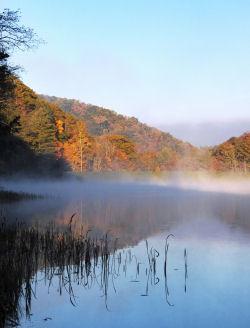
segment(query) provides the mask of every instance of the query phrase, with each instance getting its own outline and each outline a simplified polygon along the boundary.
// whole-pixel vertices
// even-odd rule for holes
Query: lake
[[[249,193],[229,192],[225,190],[200,190],[194,186],[184,188],[177,184],[160,185],[155,183],[126,181],[84,180],[47,181],[38,181],[2,182],[1,185],[17,191],[32,192],[46,195],[43,199],[29,200],[1,204],[1,214],[8,222],[23,221],[29,226],[39,225],[40,229],[53,221],[57,228],[74,230],[76,236],[78,232],[88,236],[88,245],[96,245],[103,250],[107,250],[107,256],[101,251],[96,257],[91,253],[89,260],[76,265],[77,248],[72,258],[68,251],[63,258],[63,265],[51,264],[44,265],[44,261],[37,252],[36,272],[31,271],[27,276],[28,266],[24,270],[26,279],[21,281],[23,290],[18,295],[16,302],[18,317],[13,318],[13,327],[19,318],[21,327],[161,327],[250,327],[249,301],[250,297],[250,197]],[[2,282],[6,294],[10,295],[10,285]],[[7,307],[2,303],[2,310]]]

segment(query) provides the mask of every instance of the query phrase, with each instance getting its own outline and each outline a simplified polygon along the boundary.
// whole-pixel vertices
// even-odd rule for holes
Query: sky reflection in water
[[[91,228],[93,234],[102,235],[108,231],[111,236],[118,237],[124,262],[129,248],[140,263],[140,274],[136,277],[136,262],[134,257],[131,263],[127,260],[126,275],[122,267],[120,274],[114,281],[115,289],[109,280],[107,307],[102,292],[96,283],[88,289],[73,283],[77,306],[73,307],[66,292],[60,296],[58,292],[58,277],[54,277],[48,293],[48,286],[42,281],[36,285],[36,297],[32,302],[32,315],[30,321],[22,320],[21,325],[25,327],[185,327],[249,327],[250,323],[249,303],[250,293],[250,240],[249,236],[250,226],[249,216],[250,210],[249,196],[199,192],[158,187],[133,185],[129,184],[115,185],[96,184],[90,187],[84,187],[76,192],[64,193],[54,200],[35,201],[32,206],[30,202],[19,204],[15,209],[6,207],[5,211],[14,216],[18,211],[24,217],[29,217],[31,221],[37,219],[49,220],[53,217],[61,224],[67,224],[69,216],[76,212],[76,220],[84,224],[86,230]],[[148,245],[159,252],[156,263],[156,280],[148,275],[148,262],[145,239],[149,240]],[[166,280],[164,274],[164,257],[165,239],[170,232],[176,236],[169,239],[169,246],[167,272],[168,298],[166,302]],[[184,253],[187,249],[187,276],[185,293],[185,268]],[[146,290],[148,277],[149,277],[148,296]]]

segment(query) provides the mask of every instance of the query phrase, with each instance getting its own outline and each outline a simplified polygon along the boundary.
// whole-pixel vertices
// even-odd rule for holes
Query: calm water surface
[[[67,225],[72,214],[76,213],[74,217],[74,227],[80,226],[94,236],[100,237],[107,233],[112,238],[118,238],[118,250],[112,261],[105,291],[100,287],[99,280],[101,268],[96,268],[95,279],[85,282],[72,278],[71,284],[74,295],[73,302],[66,288],[60,289],[60,277],[55,275],[50,282],[44,280],[44,269],[37,273],[36,281],[32,283],[34,293],[31,306],[31,316],[28,320],[24,314],[21,319],[21,327],[180,327],[250,327],[250,313],[249,309],[250,289],[250,196],[244,195],[183,190],[173,187],[164,187],[131,183],[123,183],[91,182],[44,183],[12,185],[12,189],[28,191],[43,192],[51,196],[42,200],[21,202],[9,205],[2,205],[2,211],[6,217],[13,220],[17,218],[30,223],[56,221],[59,226]],[[168,238],[167,266],[164,271],[166,243],[166,237],[170,234],[175,235]],[[149,253],[154,260],[149,263]]]

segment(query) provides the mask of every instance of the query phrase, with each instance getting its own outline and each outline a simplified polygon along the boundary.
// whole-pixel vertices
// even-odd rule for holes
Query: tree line
[[[250,134],[247,133],[238,138],[233,138],[215,148],[196,148],[190,144],[177,139],[169,134],[141,123],[134,117],[125,117],[107,109],[87,104],[74,100],[37,95],[34,91],[22,83],[18,76],[18,67],[14,67],[9,64],[9,57],[16,50],[24,51],[36,46],[41,42],[32,29],[20,25],[20,12],[6,9],[0,15],[0,159],[0,174],[5,174],[21,172],[41,174],[50,172],[52,174],[61,174],[66,171],[84,172],[91,171],[162,171],[175,170],[250,171]]]

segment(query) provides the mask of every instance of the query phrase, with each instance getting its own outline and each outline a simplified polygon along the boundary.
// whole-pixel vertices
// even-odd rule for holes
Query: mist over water
[[[170,176],[117,176],[111,179],[95,177],[77,178],[49,181],[20,179],[0,181],[1,188],[46,195],[43,199],[29,200],[1,204],[2,215],[12,222],[18,219],[32,225],[36,223],[45,224],[53,221],[60,227],[68,227],[73,213],[72,228],[87,232],[91,238],[103,238],[107,233],[110,239],[117,240],[118,250],[121,254],[121,260],[115,256],[110,263],[105,292],[105,297],[96,280],[91,278],[86,286],[74,277],[74,269],[72,269],[72,285],[75,297],[73,306],[66,290],[58,293],[60,276],[54,274],[49,285],[43,280],[44,272],[42,268],[37,273],[37,282],[31,284],[37,296],[32,298],[31,311],[33,315],[28,320],[23,316],[21,322],[21,327],[83,327],[99,327],[101,317],[103,327],[121,327],[153,327],[157,321],[158,327],[248,327],[249,320],[250,274],[250,202],[249,181],[242,178],[227,177],[217,178],[202,175],[193,177],[174,174]],[[166,237],[171,234],[175,236],[168,239],[167,265],[165,269],[166,255]],[[102,274],[98,265],[95,269],[96,278]],[[119,274],[117,270],[119,260],[121,262]],[[62,317],[61,313],[67,314]]]
[[[19,180],[7,180],[0,182],[2,188],[20,192],[33,193],[46,196],[44,198],[35,200],[24,200],[11,204],[5,203],[1,205],[2,214],[12,221],[17,219],[21,221],[32,223],[36,222],[47,223],[53,220],[62,225],[67,225],[69,219],[74,214],[74,223],[83,225],[86,230],[91,229],[92,233],[96,232],[105,234],[107,231],[116,238],[120,238],[121,245],[138,242],[142,239],[163,231],[171,232],[185,221],[192,229],[191,234],[195,232],[194,230],[209,225],[217,220],[233,223],[236,219],[244,228],[250,227],[249,215],[250,181],[246,180],[229,178],[217,179],[204,175],[194,178],[175,175],[168,177],[134,177],[125,175],[114,179],[99,178],[71,179],[49,181]]]
[[[205,173],[197,173],[193,176],[182,174],[177,173],[170,176],[166,178],[161,177],[157,179],[156,178],[152,179],[152,183],[157,185],[164,186],[171,186],[187,190],[193,190],[209,192],[218,192],[236,194],[243,194],[250,195],[250,177],[246,175],[226,174],[220,177],[212,175]]]
[[[99,190],[103,189],[109,191],[119,187],[120,189],[125,186],[131,189],[136,188],[141,185],[146,186],[163,186],[184,189],[200,190],[207,191],[214,191],[226,193],[245,194],[250,194],[250,177],[247,175],[242,175],[230,173],[221,175],[213,175],[204,172],[191,174],[178,172],[174,172],[166,174],[162,173],[158,174],[135,174],[125,173],[102,175],[86,175],[84,178],[75,176],[58,179],[53,179],[43,178],[36,179],[21,177],[16,177],[4,179],[0,179],[0,188],[21,192],[27,192],[53,196],[58,196],[67,195],[67,197],[79,195],[85,190]]]

